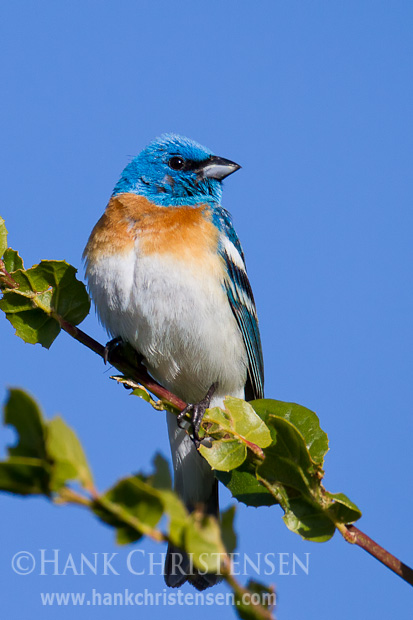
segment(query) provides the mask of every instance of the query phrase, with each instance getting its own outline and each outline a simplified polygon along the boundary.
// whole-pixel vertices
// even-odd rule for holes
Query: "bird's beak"
[[[220,181],[236,171],[241,168],[241,166],[230,160],[216,156],[211,156],[207,161],[203,163],[197,171],[200,178],[212,178]]]

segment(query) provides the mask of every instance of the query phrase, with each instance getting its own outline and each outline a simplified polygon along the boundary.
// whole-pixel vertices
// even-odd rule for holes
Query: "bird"
[[[223,180],[242,167],[233,161],[216,155],[209,149],[188,138],[167,132],[154,140],[126,165],[114,189],[104,213],[93,229],[84,252],[86,274],[89,290],[101,322],[115,342],[122,341],[132,346],[153,378],[192,407],[194,415],[194,430],[192,439],[173,414],[167,411],[167,421],[174,473],[174,489],[190,512],[200,509],[219,518],[218,483],[207,461],[200,456],[197,431],[206,407],[223,406],[225,396],[231,396],[251,400],[263,397],[264,374],[263,357],[255,303],[246,270],[244,254],[229,212],[221,206]],[[184,553],[179,554],[180,563],[176,561],[178,549],[170,544],[166,556],[164,576],[166,585],[180,588],[187,580],[199,591],[220,582],[220,575],[195,571]]]

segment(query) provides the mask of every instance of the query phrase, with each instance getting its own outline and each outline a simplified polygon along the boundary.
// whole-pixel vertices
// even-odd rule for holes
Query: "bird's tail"
[[[206,513],[219,518],[218,491],[218,483],[208,463],[201,457],[192,441],[184,430],[178,427],[175,414],[167,413],[168,427],[174,470],[174,486],[175,490],[190,512],[196,507],[201,505]],[[216,584],[223,578],[218,575],[211,573],[203,574],[195,569],[187,554],[170,544],[168,547],[165,564],[165,584],[170,587],[180,587],[188,580],[197,590],[203,590]]]

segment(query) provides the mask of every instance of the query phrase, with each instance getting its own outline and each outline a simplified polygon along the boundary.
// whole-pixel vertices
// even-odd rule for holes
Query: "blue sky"
[[[412,431],[412,211],[413,7],[408,1],[225,2],[108,1],[36,2],[17,0],[0,8],[2,109],[1,122],[2,215],[6,220],[10,242],[30,265],[43,258],[68,260],[83,272],[81,255],[91,229],[101,214],[124,165],[156,135],[170,130],[189,136],[243,167],[225,183],[223,205],[232,212],[244,249],[259,314],[265,361],[267,396],[300,403],[316,411],[330,439],[325,481],[328,491],[346,493],[363,511],[360,529],[412,566]],[[80,436],[102,491],[123,475],[148,468],[156,449],[169,456],[165,419],[107,379],[110,373],[95,356],[63,333],[49,351],[20,342],[3,316],[0,320],[2,363],[0,395],[4,401],[7,386],[23,386],[38,398],[49,418],[59,411]],[[7,618],[91,618],[86,607],[41,607],[40,591],[163,591],[161,576],[134,576],[124,568],[128,551],[115,546],[112,531],[78,508],[52,506],[43,500],[3,496],[0,565],[2,607]],[[361,550],[345,543],[338,535],[327,544],[306,543],[285,528],[279,508],[257,510],[239,505],[236,520],[240,553],[310,554],[310,574],[262,576],[263,581],[276,583],[279,620],[396,617],[400,620],[411,618],[411,592],[408,586]],[[59,549],[62,557],[119,552],[120,575],[16,575],[11,568],[11,557],[22,549],[38,557],[39,549]],[[200,620],[218,612],[222,618],[234,617],[231,607],[157,607],[148,609],[99,607],[99,617],[119,619],[149,613],[152,618],[186,618],[195,612]],[[93,312],[82,327],[104,343],[106,337]],[[158,554],[161,549],[147,541],[137,548]],[[222,507],[232,502],[226,489],[221,489]],[[1,451],[13,433],[2,430]]]

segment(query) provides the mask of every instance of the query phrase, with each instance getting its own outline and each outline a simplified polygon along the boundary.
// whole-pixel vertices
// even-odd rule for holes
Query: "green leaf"
[[[230,414],[236,433],[243,437],[249,442],[253,443],[262,448],[269,446],[272,440],[270,431],[264,422],[256,413],[251,405],[242,399],[231,397],[227,397],[224,402],[225,409]]]
[[[323,494],[332,502],[328,509],[329,514],[332,516],[333,520],[337,523],[349,524],[354,522],[361,518],[362,514],[359,508],[352,502],[351,502],[347,496],[341,493],[332,494],[326,491]]]
[[[120,481],[106,493],[94,502],[92,509],[101,520],[117,528],[117,543],[122,544],[127,544],[140,539],[142,535],[158,523],[163,513],[163,505],[158,492],[145,482],[142,476],[137,475]]]
[[[16,329],[16,334],[26,342],[33,344],[39,343],[48,349],[60,331],[60,326],[54,314],[75,325],[81,322],[89,312],[90,306],[90,301],[83,283],[75,278],[76,269],[64,261],[42,261],[41,263],[25,271],[19,269],[13,272],[13,278],[19,287],[5,292],[3,298],[0,302],[0,309],[6,313],[6,317]],[[19,256],[11,250],[8,259],[16,267],[19,263]]]
[[[38,459],[14,457],[6,461],[0,463],[0,490],[6,492],[22,495],[37,494],[49,495],[49,474],[44,462]]]
[[[169,535],[172,542],[179,547],[184,547],[183,533],[188,523],[188,512],[179,498],[170,488],[170,477],[168,465],[165,459],[158,454],[155,458],[155,472],[149,476],[138,474],[120,481],[106,493],[94,502],[92,509],[100,519],[117,529],[117,543],[126,544],[140,539],[143,534],[150,534],[165,512],[169,519]]]
[[[32,300],[28,297],[17,292],[10,292],[5,293],[2,300],[0,300],[0,309],[4,311],[6,314],[11,313],[19,313],[25,311],[32,311],[37,312],[33,308]],[[10,317],[8,317],[10,321]]]
[[[231,416],[227,410],[218,407],[214,407],[206,410],[203,420],[203,424],[208,425],[208,430],[210,434],[217,432],[223,431],[226,433],[231,433],[235,430],[235,426]]]
[[[155,402],[148,391],[143,386],[139,386],[139,387],[134,388],[132,392],[132,395],[137,396],[141,398],[146,402],[147,402],[152,405],[152,402]],[[120,380],[116,377],[112,377],[114,378],[118,380],[118,381],[127,385],[127,380],[123,381],[119,381]]]
[[[16,446],[8,448],[8,452],[11,457],[28,457],[42,459],[46,459],[45,436],[46,438],[45,423],[40,408],[34,399],[21,389],[11,389],[8,398],[4,407],[4,423],[7,425],[12,425],[17,431],[19,438]]]
[[[52,301],[53,308],[63,319],[75,325],[81,323],[88,314],[90,310],[90,300],[85,285],[80,281],[76,279],[77,270],[63,261],[48,261],[47,266],[45,260],[39,265],[49,269],[53,272],[56,263],[61,262],[62,264],[60,268],[59,277],[54,274],[56,281],[56,285]]]
[[[52,461],[52,471],[51,490],[58,491],[68,480],[78,480],[85,489],[93,489],[93,478],[84,452],[82,446],[73,430],[65,423],[61,417],[56,417],[48,423],[46,448],[49,459]]]
[[[163,490],[158,494],[163,505],[163,509],[169,518],[169,535],[173,544],[180,548],[184,547],[184,534],[188,521],[188,513],[183,503],[173,491],[169,490]]]
[[[7,230],[5,226],[5,222],[3,218],[0,216],[0,258],[2,257],[4,253],[8,246],[7,243]]]
[[[204,515],[194,512],[189,515],[188,524],[184,532],[184,541],[185,551],[192,554],[194,566],[202,572],[209,573],[218,573],[220,569],[221,557],[226,553],[224,545],[221,538],[220,528],[216,519],[209,515]]]
[[[307,497],[300,497],[289,499],[288,506],[283,519],[288,528],[305,539],[314,542],[324,542],[330,539],[334,535],[335,529],[335,524],[323,510],[321,506]]]
[[[35,308],[34,310],[12,313],[6,313],[6,317],[16,330],[15,334],[29,344],[39,344],[48,349],[60,332],[60,327],[57,321],[51,318],[41,310]],[[8,301],[8,292],[0,302],[0,309],[3,309],[3,302]]]
[[[172,489],[172,481],[168,462],[161,454],[157,453],[154,459],[154,473],[146,478],[147,483],[157,490],[159,499],[162,503],[164,511],[169,518],[169,534],[173,543],[179,547],[183,547],[183,532],[188,520],[188,513],[183,503]]]
[[[235,470],[228,472],[217,471],[215,475],[229,490],[234,498],[248,506],[260,507],[261,506],[272,506],[278,502],[274,497],[257,479],[254,468],[251,464],[246,461],[242,465]]]
[[[41,261],[40,265],[35,266],[30,269],[26,270],[25,274],[29,281],[31,286],[31,290],[38,293],[45,292],[49,292],[49,288],[52,287],[52,295],[50,299],[50,304],[56,313],[69,322],[76,325],[82,321],[87,315],[90,309],[90,301],[84,284],[76,279],[77,270],[75,268],[64,261]]]
[[[264,421],[267,421],[269,416],[272,415],[282,418],[294,425],[304,438],[308,450],[313,461],[320,466],[323,464],[324,458],[328,450],[328,439],[327,434],[320,428],[318,416],[310,410],[302,406],[296,404],[269,399],[262,399],[260,400],[252,401],[251,405]]]
[[[261,401],[257,406],[268,425],[276,431],[275,439],[270,447],[264,449],[265,461],[257,467],[257,476],[261,482],[281,505],[285,513],[283,518],[288,528],[308,540],[316,542],[324,542],[333,536],[337,523],[351,522],[360,516],[359,509],[342,494],[332,495],[324,491],[321,482],[323,473],[321,467],[327,444],[318,432],[313,433],[314,416],[305,414],[303,420],[297,422],[298,406],[294,413],[289,407],[274,408]],[[272,415],[271,410],[277,410],[283,413],[283,417]],[[310,436],[317,438],[313,441],[309,441]],[[306,438],[302,435],[306,432]],[[309,453],[312,448],[313,454]]]
[[[257,472],[260,477],[266,480],[271,484],[276,483],[290,487],[301,493],[306,494],[317,487],[319,481],[314,474],[314,470],[312,462],[304,440],[301,434],[294,425],[286,420],[270,415],[267,422],[276,429],[277,435],[277,439],[270,447],[265,450],[265,461],[258,467]]]
[[[213,469],[220,471],[230,471],[240,466],[245,460],[247,456],[247,447],[260,449],[268,446],[272,441],[270,430],[249,404],[241,399],[231,397],[227,397],[224,402],[225,410],[217,407],[207,410],[203,422],[204,429],[214,438],[211,448],[201,444],[199,451]]]
[[[154,469],[154,473],[150,476],[148,480],[152,485],[154,487],[158,489],[166,489],[170,490],[172,487],[172,481],[168,462],[160,453],[156,453],[153,459]]]
[[[251,405],[245,401],[241,399],[233,397],[227,397],[224,401],[224,409],[216,407],[207,410],[203,420],[204,427],[208,429],[208,434],[213,435],[220,433],[226,436],[230,434],[235,438],[246,443],[250,442],[262,448],[268,446],[271,442],[271,434],[269,429],[260,417],[255,412]]]
[[[8,248],[4,253],[3,259],[6,270],[11,274],[15,271],[23,268],[23,259],[19,256],[18,252],[10,248]]]
[[[18,438],[16,445],[8,447],[8,460],[0,463],[0,490],[23,495],[34,494],[41,494],[50,495],[49,482],[50,476],[49,465],[46,459],[45,441],[46,425],[40,409],[35,400],[25,392],[19,389],[11,389],[7,400],[4,406],[4,424],[13,426],[17,432]]]
[[[26,294],[31,292],[31,286],[29,281],[24,270],[18,270],[13,273],[13,278],[18,286],[15,290],[18,294]]]
[[[238,440],[234,439],[213,440],[212,446],[208,448],[208,447],[201,445],[199,450],[202,455],[208,462],[212,469],[223,471],[229,471],[238,467],[245,461],[247,454],[247,450],[245,444]]]
[[[237,536],[234,529],[234,521],[236,509],[235,505],[229,507],[226,511],[221,513],[221,531],[223,542],[228,553],[232,553],[235,549],[237,545]]]
[[[276,595],[273,587],[262,584],[254,580],[249,580],[246,587],[252,595],[259,595],[259,603],[266,609],[270,611],[275,607],[276,601]],[[244,620],[256,620],[257,616],[257,612],[254,608],[255,597],[243,597],[236,593],[235,598],[235,604],[234,608],[238,616]]]
[[[276,439],[270,447],[265,450],[265,460],[257,469],[257,474],[262,483],[273,495],[285,510],[284,521],[288,528],[306,539],[319,542],[327,540],[334,534],[335,525],[325,510],[320,485],[321,471],[319,466],[315,465],[302,434],[288,419],[276,416],[268,413],[266,420],[268,424],[276,429]]]

